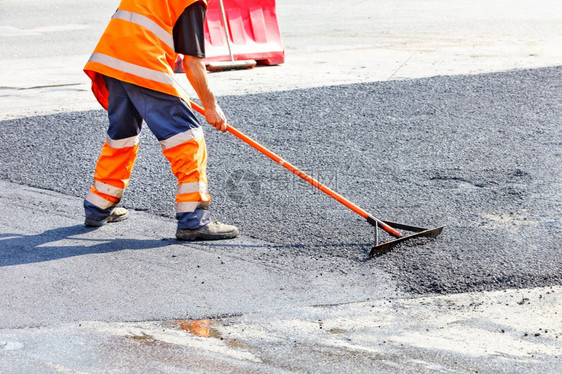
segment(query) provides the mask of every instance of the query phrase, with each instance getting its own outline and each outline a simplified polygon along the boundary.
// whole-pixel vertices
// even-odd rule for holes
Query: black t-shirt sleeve
[[[175,51],[177,53],[203,58],[205,57],[204,22],[206,12],[206,8],[204,4],[198,1],[187,7],[177,21],[173,29],[173,35]]]

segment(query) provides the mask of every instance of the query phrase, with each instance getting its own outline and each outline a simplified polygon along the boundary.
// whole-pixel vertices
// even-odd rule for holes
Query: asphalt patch
[[[373,242],[373,229],[363,219],[232,136],[206,128],[209,157],[209,176],[214,218],[239,225],[242,235],[271,243],[271,253],[261,261],[296,261],[302,255],[334,259],[349,257],[357,260],[359,272],[375,267],[391,272],[405,291],[417,293],[444,293],[554,285],[562,283],[562,264],[560,254],[562,192],[562,67],[468,76],[446,76],[423,79],[358,84],[240,96],[224,96],[219,100],[231,124],[381,219],[425,227],[446,226],[437,240],[420,240],[370,260],[367,255]],[[61,192],[73,196],[85,197],[105,135],[107,120],[104,110],[25,118],[0,122],[0,179]],[[174,217],[175,180],[155,138],[146,127],[141,135],[140,154],[122,204],[126,207]]]

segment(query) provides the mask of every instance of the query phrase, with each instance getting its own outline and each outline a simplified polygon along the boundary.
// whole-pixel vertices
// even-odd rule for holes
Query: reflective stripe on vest
[[[147,17],[140,14],[123,10],[117,10],[112,17],[114,19],[119,19],[136,24],[145,28],[150,31],[173,50],[174,46],[173,36],[171,35],[164,29],[156,23]]]
[[[154,70],[137,65],[100,53],[93,53],[88,62],[96,62],[122,72],[127,73],[146,79],[172,86],[177,90],[181,92],[182,90],[181,86],[176,82],[173,75],[167,73]]]

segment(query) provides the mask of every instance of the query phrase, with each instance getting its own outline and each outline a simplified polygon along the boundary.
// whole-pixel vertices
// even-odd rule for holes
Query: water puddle
[[[219,322],[208,319],[201,320],[179,320],[164,322],[164,327],[179,329],[187,332],[193,335],[201,337],[217,339],[223,341],[233,348],[250,348],[247,344],[241,342],[236,339],[223,337],[219,330],[220,326]]]
[[[212,326],[216,324],[209,319],[204,319],[202,320],[177,320],[172,322],[172,326],[181,330],[189,332],[191,334],[202,337],[210,338],[214,338],[221,339],[221,335],[217,329]]]

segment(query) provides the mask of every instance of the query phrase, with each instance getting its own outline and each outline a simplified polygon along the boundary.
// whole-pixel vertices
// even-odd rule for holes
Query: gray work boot
[[[97,220],[93,218],[85,218],[85,226],[90,227],[98,227],[102,226],[107,223],[123,221],[129,217],[129,214],[126,208],[120,207],[115,207],[108,216],[100,220]]]
[[[214,221],[197,229],[182,229],[178,228],[176,234],[176,239],[181,240],[193,241],[196,240],[212,240],[231,239],[236,237],[239,232],[236,226],[224,224],[217,221]]]

